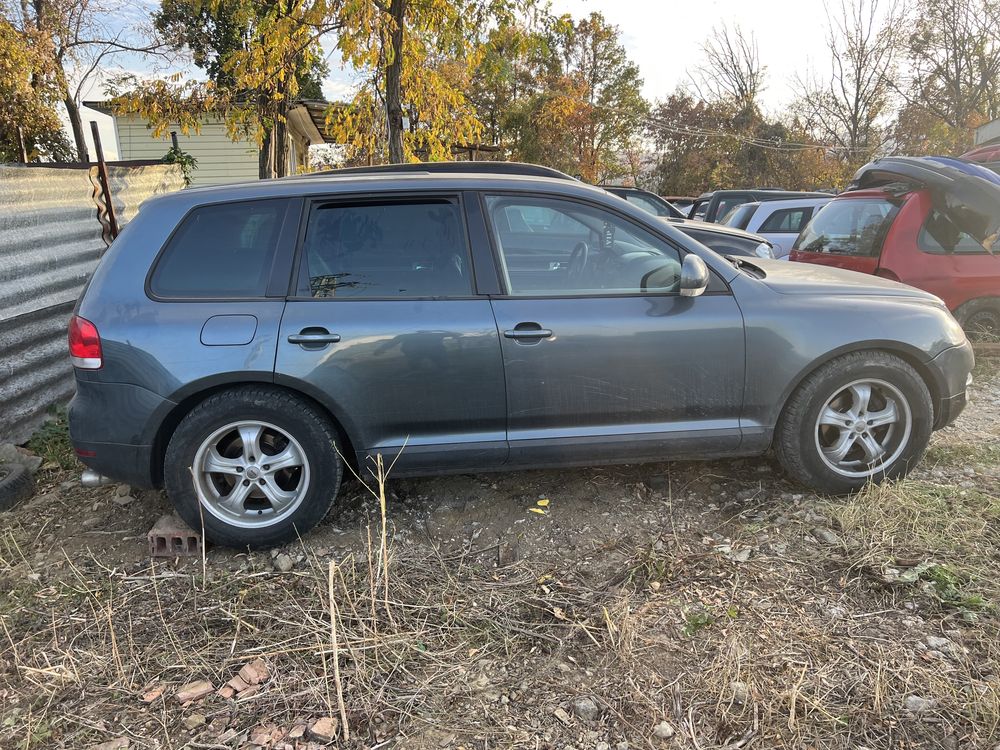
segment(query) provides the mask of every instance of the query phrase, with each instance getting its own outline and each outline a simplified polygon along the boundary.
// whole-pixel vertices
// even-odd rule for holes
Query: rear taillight
[[[68,335],[70,355],[73,365],[78,368],[92,370],[100,369],[103,363],[100,337],[96,326],[87,319],[77,316],[73,316],[70,321]]]

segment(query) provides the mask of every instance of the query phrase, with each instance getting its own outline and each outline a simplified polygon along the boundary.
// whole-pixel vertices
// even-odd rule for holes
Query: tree
[[[695,84],[699,91],[704,90],[711,99],[731,101],[739,113],[748,116],[756,112],[758,99],[764,88],[766,68],[760,61],[758,45],[753,34],[747,36],[737,24],[732,29],[724,25],[713,30],[702,49],[706,61],[698,68]]]
[[[839,8],[833,9],[827,4],[827,30],[826,45],[829,52],[831,68],[828,78],[797,81],[804,93],[796,107],[816,137],[834,146],[844,161],[856,164],[867,162],[882,150],[889,137],[886,116],[891,104],[894,68],[899,47],[900,12],[896,0],[886,3],[879,0],[840,0]]]
[[[898,90],[908,104],[922,108],[951,128],[961,131],[961,140],[967,145],[971,140],[972,131],[977,125],[1000,116],[1000,4],[995,0],[917,0],[910,23],[914,30],[907,43],[908,73],[901,81]]]
[[[22,149],[28,160],[44,157],[56,160],[70,160],[72,149],[62,132],[61,123],[54,106],[60,99],[56,72],[51,66],[52,55],[38,53],[50,43],[45,36],[37,33],[23,34],[8,21],[8,7],[0,2],[0,8],[3,12],[0,18],[0,100],[4,104],[0,109],[0,162],[21,161]]]
[[[117,0],[23,0],[13,14],[13,24],[25,38],[45,39],[45,43],[36,49],[36,54],[45,55],[44,67],[52,73],[52,84],[66,110],[75,143],[77,160],[86,161],[88,157],[83,125],[79,109],[81,93],[92,75],[114,56],[124,54],[151,54],[159,51],[159,43],[147,33],[129,24],[112,25],[112,20],[123,16],[124,3]]]
[[[483,128],[466,93],[484,50],[484,39],[490,30],[515,25],[519,14],[532,6],[535,0],[345,0],[340,12],[342,29],[337,43],[345,62],[368,75],[349,106],[332,111],[329,120],[333,132],[349,143],[355,159],[380,160],[382,143],[387,145],[389,162],[406,161],[419,152],[425,159],[450,157],[450,144],[478,139]]]
[[[121,76],[110,89],[118,114],[137,114],[149,120],[155,136],[164,135],[173,122],[185,133],[198,130],[205,115],[222,115],[231,138],[249,137],[260,146],[260,178],[277,177],[286,175],[287,111],[304,91],[315,97],[319,92],[319,81],[326,69],[319,40],[340,26],[335,7],[325,0],[168,0],[154,21],[173,49],[189,51],[195,63],[209,74],[208,81],[184,81],[178,76],[144,81],[135,76]]]

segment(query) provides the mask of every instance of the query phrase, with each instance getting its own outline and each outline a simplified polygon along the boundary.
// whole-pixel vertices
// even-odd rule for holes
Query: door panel
[[[346,425],[358,454],[382,454],[389,461],[406,445],[396,465],[396,472],[459,468],[494,468],[507,460],[506,419],[503,372],[497,328],[488,300],[351,300],[347,301],[289,300],[280,328],[276,369],[277,380],[303,381],[324,398]],[[319,328],[340,339],[325,344],[291,343],[289,337],[318,333]]]
[[[499,299],[492,302],[501,333],[535,324],[552,335],[537,339],[502,338],[508,397],[508,433],[511,463],[530,465],[712,455],[735,451],[740,445],[739,419],[744,387],[744,340],[742,315],[730,295],[709,295],[694,299],[669,296],[549,299]]]

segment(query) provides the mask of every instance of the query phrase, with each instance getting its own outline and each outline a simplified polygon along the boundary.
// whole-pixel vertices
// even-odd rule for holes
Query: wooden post
[[[170,134],[171,139],[172,147],[175,151],[179,151],[179,147],[177,135],[176,131],[171,131]]]
[[[97,157],[98,173],[105,199],[110,235],[113,240],[118,236],[119,230],[110,188],[110,182],[97,121],[90,122],[94,146]]]
[[[18,126],[17,130],[19,153],[21,163],[27,164],[28,160],[23,130],[22,126]]]

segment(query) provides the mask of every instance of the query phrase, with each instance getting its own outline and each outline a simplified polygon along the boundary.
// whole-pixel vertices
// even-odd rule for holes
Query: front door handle
[[[551,330],[542,328],[514,328],[516,329],[504,331],[504,337],[509,339],[522,340],[532,340],[552,337],[553,333]]]
[[[322,348],[331,343],[337,343],[341,341],[341,335],[332,333],[322,328],[305,328],[300,333],[289,335],[287,339],[289,343],[300,345],[304,348]]]

